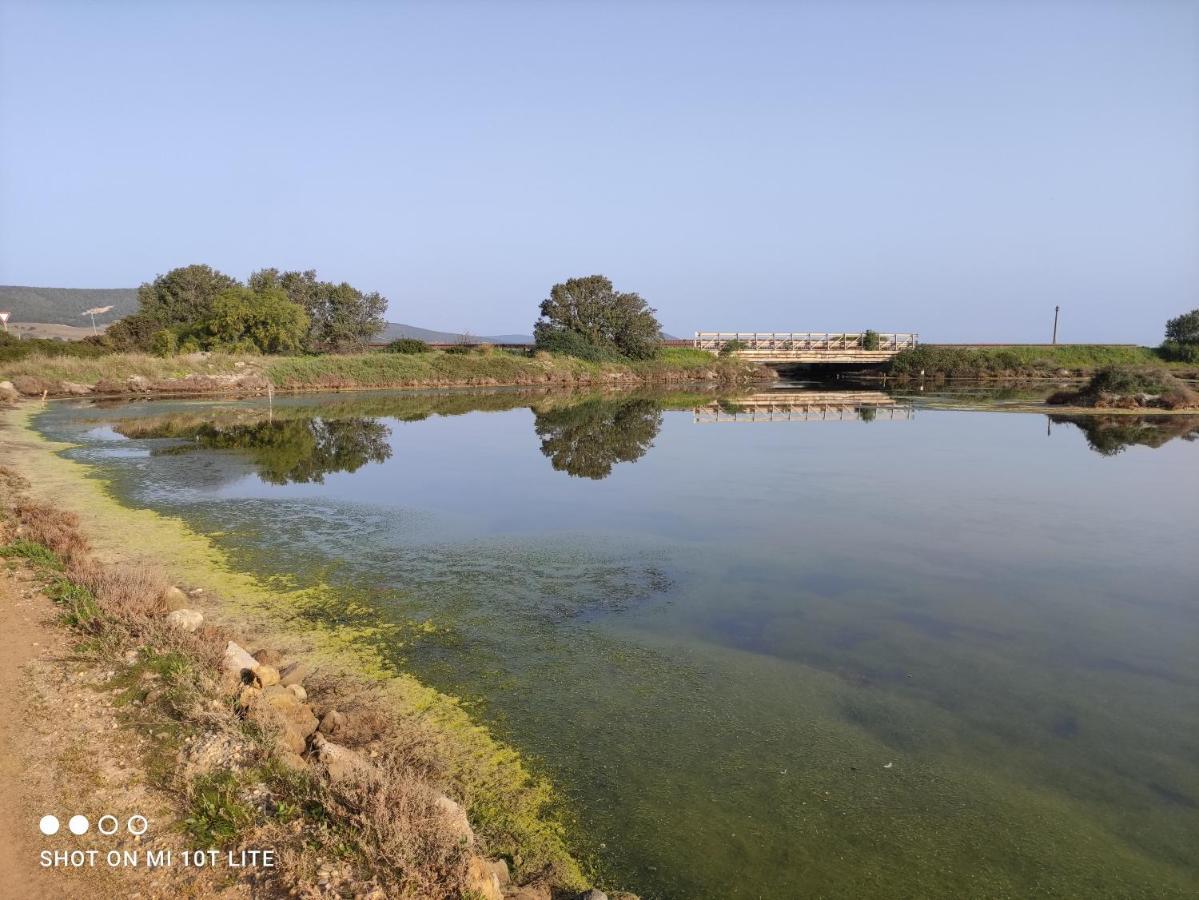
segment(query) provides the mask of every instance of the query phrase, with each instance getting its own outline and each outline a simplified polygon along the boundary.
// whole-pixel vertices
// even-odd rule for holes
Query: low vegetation
[[[539,352],[508,352],[484,345],[462,346],[449,351],[271,356],[218,353],[161,357],[150,354],[109,354],[85,357],[36,355],[0,364],[0,381],[9,381],[25,396],[86,394],[159,393],[192,394],[265,392],[268,385],[279,390],[340,390],[392,387],[530,385],[708,381],[730,383],[765,379],[770,374],[756,365],[734,358],[719,358],[691,348],[666,348],[651,359],[614,362],[595,362],[568,355]]]
[[[1171,410],[1188,409],[1199,409],[1199,394],[1162,367],[1116,367],[1100,369],[1081,389],[1060,391],[1050,396],[1046,402],[1053,405],[1082,406],[1100,408],[1122,408],[1131,409],[1154,408]]]
[[[1066,345],[1050,346],[1020,345],[978,348],[928,344],[902,351],[891,360],[888,373],[899,378],[1044,378],[1064,375],[1082,375],[1113,365],[1139,366],[1161,364],[1162,356],[1155,349],[1126,345]]]

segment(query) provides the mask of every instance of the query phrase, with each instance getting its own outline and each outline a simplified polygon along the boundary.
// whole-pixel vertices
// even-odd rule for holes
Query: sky
[[[1199,306],[1199,0],[1043,2],[514,2],[16,2],[0,0],[0,283],[58,287],[132,287],[178,265],[203,262],[243,279],[256,268],[306,269],[389,297],[391,321],[478,334],[528,332],[552,283],[597,272],[646,298],[670,333],[688,337],[694,330],[915,331],[929,341],[1049,341],[1054,305],[1061,305],[1061,341],[1158,343],[1166,318]]]

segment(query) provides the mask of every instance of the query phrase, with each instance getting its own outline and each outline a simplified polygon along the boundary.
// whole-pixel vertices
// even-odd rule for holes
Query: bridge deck
[[[868,349],[864,346],[867,341],[867,333],[759,332],[696,332],[692,346],[715,354],[720,352],[729,344],[734,342],[738,345],[732,352],[736,357],[763,363],[880,363],[888,360],[902,350],[917,347],[918,335],[914,333],[879,333],[877,347]]]

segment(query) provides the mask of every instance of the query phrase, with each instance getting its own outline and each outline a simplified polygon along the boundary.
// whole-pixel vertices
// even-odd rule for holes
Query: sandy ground
[[[114,674],[75,652],[68,632],[56,622],[57,610],[25,563],[0,560],[0,703],[4,704],[0,732],[0,897],[13,900],[87,897],[91,900],[114,898],[249,897],[249,885],[226,878],[223,884],[210,873],[179,867],[147,869],[145,851],[172,849],[177,861],[187,844],[179,830],[174,798],[149,786],[140,751],[147,740],[122,717],[113,699],[121,692],[107,684]],[[96,851],[94,865],[47,867],[41,864],[44,851]],[[45,836],[38,825],[45,815],[54,815],[61,825],[56,835]],[[129,818],[136,815],[147,817],[146,833],[138,837],[129,833]],[[68,825],[74,815],[86,816],[90,824],[86,834],[74,835]],[[98,832],[103,815],[115,817],[116,833],[106,837]],[[117,850],[122,865],[111,868],[108,855]],[[126,854],[138,853],[138,866],[125,866]]]
[[[10,334],[24,338],[58,339],[70,341],[81,340],[94,334],[90,325],[78,326],[45,323],[15,322],[9,321],[8,330]],[[97,324],[96,332],[103,333],[107,326]]]

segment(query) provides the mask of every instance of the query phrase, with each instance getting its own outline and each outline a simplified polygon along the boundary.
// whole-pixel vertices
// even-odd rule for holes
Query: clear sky
[[[387,295],[393,321],[480,334],[528,330],[550,285],[571,275],[602,272],[655,305],[667,330],[917,330],[928,340],[1047,341],[1056,304],[1061,304],[1063,340],[1157,343],[1165,318],[1199,305],[1199,0],[1056,2],[513,2],[0,2],[0,283],[69,287],[131,287],[177,265],[203,261],[241,278],[257,267],[306,268]]]

